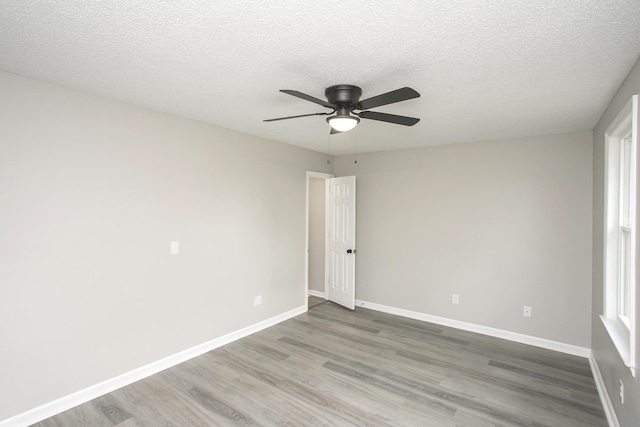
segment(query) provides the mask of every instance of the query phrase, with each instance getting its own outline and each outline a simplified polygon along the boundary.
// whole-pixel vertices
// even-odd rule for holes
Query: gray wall
[[[603,312],[604,295],[603,282],[604,191],[605,130],[633,95],[640,94],[640,60],[635,65],[595,127],[594,131],[593,186],[593,303],[592,317],[593,327],[592,343],[593,353],[601,373],[611,401],[614,407],[619,421],[622,426],[637,426],[640,419],[640,374],[636,378],[632,377],[629,369],[623,365],[622,361],[599,317]],[[636,354],[640,354],[640,316],[636,316]],[[624,382],[626,405],[619,404],[618,391],[620,379]],[[636,311],[640,306],[640,292],[636,292]],[[640,264],[636,258],[636,271],[640,272]],[[640,241],[635,244],[640,249]],[[640,238],[639,232],[635,239]]]
[[[305,304],[304,274],[306,170],[328,171],[326,155],[111,101],[6,73],[0,73],[0,362],[0,420],[207,341]],[[181,254],[168,255],[171,240],[180,240]],[[264,304],[254,309],[253,298],[262,294]]]
[[[324,283],[325,279],[325,179],[314,178],[310,178],[309,183],[309,285],[309,289],[321,292],[325,291]]]
[[[354,165],[353,156],[338,156],[334,161],[335,176],[356,175],[358,182],[356,298],[367,301],[590,348],[591,276],[592,134],[586,133],[392,151],[358,155],[358,163]],[[532,318],[522,317],[523,305],[532,306]],[[460,294],[460,305],[452,305],[453,293]]]

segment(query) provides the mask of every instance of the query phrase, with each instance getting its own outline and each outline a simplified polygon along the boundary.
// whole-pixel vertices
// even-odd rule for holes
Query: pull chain
[[[357,164],[358,162],[357,156],[358,154],[357,148],[358,146],[358,129],[356,126],[355,133],[355,159],[354,163]]]

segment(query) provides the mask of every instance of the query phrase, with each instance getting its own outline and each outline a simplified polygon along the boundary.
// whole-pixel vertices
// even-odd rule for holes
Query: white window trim
[[[619,298],[617,290],[618,276],[620,270],[619,261],[619,220],[618,197],[610,197],[619,187],[619,178],[613,182],[610,178],[612,173],[619,172],[621,165],[614,160],[619,159],[619,140],[627,133],[630,126],[632,131],[632,151],[636,165],[640,165],[638,145],[638,124],[640,120],[640,113],[638,109],[638,95],[634,95],[616,117],[608,128],[605,135],[605,189],[604,224],[603,276],[604,302],[602,321],[621,357],[625,365],[630,368],[632,375],[635,376],[637,368],[636,347],[636,320],[637,310],[635,306],[636,296],[636,263],[635,248],[638,244],[638,235],[635,224],[633,225],[632,248],[632,258],[635,262],[631,264],[632,283],[628,297],[631,302],[628,323],[620,319],[618,310]],[[634,169],[632,175],[632,199],[630,203],[635,207],[635,190],[638,177]],[[640,209],[635,209],[633,223],[639,225],[638,216]],[[617,283],[613,288],[611,283]]]

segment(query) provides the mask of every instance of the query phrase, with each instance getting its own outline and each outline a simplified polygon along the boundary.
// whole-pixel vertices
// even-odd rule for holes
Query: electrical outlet
[[[178,254],[179,252],[179,241],[171,241],[170,248],[170,253],[173,254]]]
[[[530,306],[523,306],[523,316],[526,317],[531,317],[532,315],[532,310]]]
[[[623,404],[624,404],[624,385],[621,379],[619,382],[619,393],[620,403]]]
[[[254,306],[258,306],[262,304],[262,296],[256,296],[254,299]]]
[[[457,294],[453,294],[452,297],[452,303],[455,304],[459,304],[459,295]]]

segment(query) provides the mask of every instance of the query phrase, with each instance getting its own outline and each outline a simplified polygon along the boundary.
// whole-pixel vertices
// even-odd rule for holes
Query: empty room
[[[5,0],[0,3],[0,426],[527,426],[640,426],[640,293],[637,286],[637,209],[640,70],[640,3],[636,0],[429,2],[415,1],[326,2]]]

